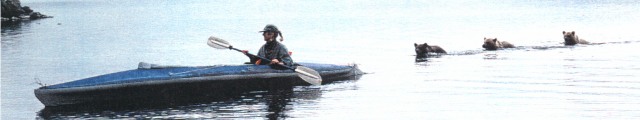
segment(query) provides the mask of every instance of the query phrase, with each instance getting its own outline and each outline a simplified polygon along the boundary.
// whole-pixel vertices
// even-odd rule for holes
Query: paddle
[[[299,77],[303,79],[305,81],[313,85],[321,85],[322,80],[321,77],[318,72],[312,69],[302,66],[298,66],[294,68],[286,65],[278,64],[279,65],[295,71]],[[242,52],[242,50],[233,47],[226,41],[222,39],[212,36],[208,39],[208,40],[207,44],[211,47],[218,49],[227,49],[234,50],[240,52]],[[260,56],[259,56],[248,53],[246,54],[248,55],[257,57],[265,61],[272,61],[268,59]]]

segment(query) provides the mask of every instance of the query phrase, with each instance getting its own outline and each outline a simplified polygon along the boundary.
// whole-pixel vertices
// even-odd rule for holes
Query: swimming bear
[[[563,31],[564,41],[565,41],[564,44],[567,45],[585,44],[589,44],[589,42],[583,39],[580,39],[576,34],[575,36],[575,31],[567,32]]]
[[[498,41],[497,38],[486,38],[485,36],[484,40],[484,44],[481,46],[487,50],[497,50],[499,48],[514,48],[516,47],[512,44],[508,42],[504,41]]]
[[[420,44],[414,43],[415,51],[417,55],[416,57],[427,57],[429,52],[432,52],[438,54],[446,54],[446,51],[439,46],[435,45],[429,45],[426,43]]]

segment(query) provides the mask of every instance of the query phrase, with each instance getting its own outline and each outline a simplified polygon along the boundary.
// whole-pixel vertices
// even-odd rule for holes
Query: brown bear
[[[497,38],[486,38],[485,36],[484,40],[484,44],[481,46],[487,50],[496,50],[500,48],[514,48],[516,47],[512,44],[508,42],[504,41],[498,41]]]
[[[567,45],[585,44],[589,44],[589,42],[583,39],[580,39],[576,34],[575,36],[575,31],[567,32],[563,31],[564,40],[564,44]]]
[[[446,54],[446,51],[440,47],[436,45],[428,45],[427,43],[421,44],[414,43],[415,51],[417,55],[417,57],[427,57],[429,52],[432,52],[438,54]]]

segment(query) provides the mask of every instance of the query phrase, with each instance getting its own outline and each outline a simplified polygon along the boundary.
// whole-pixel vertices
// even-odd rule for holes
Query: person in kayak
[[[248,56],[250,58],[250,62],[253,64],[260,65],[265,65],[269,64],[270,65],[279,64],[288,66],[292,66],[293,65],[293,61],[285,45],[277,41],[276,39],[278,35],[281,37],[281,42],[283,39],[282,34],[275,25],[269,24],[265,26],[265,28],[261,31],[265,42],[266,42],[260,49],[257,54],[257,56],[260,56],[272,60],[270,61],[264,61],[257,57],[246,54],[249,52],[246,50],[242,50],[244,54]]]

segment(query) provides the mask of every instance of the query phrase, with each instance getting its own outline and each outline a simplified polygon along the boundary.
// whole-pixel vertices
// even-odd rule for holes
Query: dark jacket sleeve
[[[290,55],[289,56],[289,52],[285,45],[281,44],[280,45],[280,49],[278,55],[279,61],[282,61],[285,65],[290,66],[294,65],[293,64],[293,61]]]

